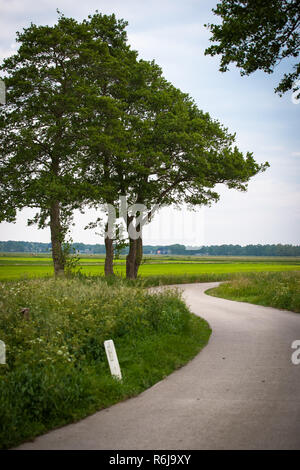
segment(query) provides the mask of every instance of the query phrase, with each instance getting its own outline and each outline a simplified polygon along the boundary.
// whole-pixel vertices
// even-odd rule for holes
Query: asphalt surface
[[[184,293],[184,297],[191,310],[208,321],[213,330],[209,343],[191,362],[138,396],[101,411],[81,421],[50,432],[18,447],[18,449],[102,449],[117,450],[130,449],[171,449],[300,449],[300,366],[292,363],[291,356],[294,351],[291,347],[292,342],[300,338],[300,314],[220,299],[205,295],[204,291],[218,283],[180,285]]]

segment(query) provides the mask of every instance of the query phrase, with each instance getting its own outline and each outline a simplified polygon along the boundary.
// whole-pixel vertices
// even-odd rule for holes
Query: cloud
[[[290,184],[261,175],[251,180],[247,194],[224,188],[220,191],[221,197],[220,202],[205,211],[204,231],[206,244],[234,243],[239,244],[272,243],[285,243],[300,244],[300,208],[299,204],[300,198],[300,188],[291,188]]]

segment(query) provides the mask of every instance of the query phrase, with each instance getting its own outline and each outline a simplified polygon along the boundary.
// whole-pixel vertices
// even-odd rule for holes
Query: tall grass
[[[228,299],[275,307],[275,308],[284,309],[296,312],[300,312],[300,274],[297,270],[292,272],[252,273],[245,275],[240,275],[235,279],[214,289],[206,291],[211,295]]]
[[[50,429],[79,419],[102,408],[139,393],[164,377],[193,357],[208,341],[210,329],[207,323],[191,314],[181,299],[179,293],[169,291],[151,295],[139,286],[131,287],[119,280],[90,279],[82,277],[71,279],[39,279],[0,283],[0,337],[7,345],[7,365],[0,365],[0,448],[7,448]],[[111,378],[103,345],[105,339],[114,339],[123,376],[123,383]],[[22,308],[29,308],[29,319],[24,318]]]

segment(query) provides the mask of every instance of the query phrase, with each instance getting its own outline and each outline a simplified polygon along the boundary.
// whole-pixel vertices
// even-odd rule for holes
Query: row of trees
[[[144,254],[158,254],[179,255],[196,255],[237,256],[291,256],[296,257],[300,256],[300,246],[285,244],[273,244],[263,245],[259,244],[242,246],[238,245],[218,245],[204,246],[194,249],[190,249],[181,244],[167,245],[144,245],[143,250]],[[46,253],[51,251],[51,243],[30,242],[18,241],[0,241],[0,252],[5,253]],[[94,254],[105,254],[105,245],[101,244],[95,244],[73,243],[70,247],[76,252]],[[125,255],[128,254],[128,247],[121,249],[121,254]]]
[[[248,245],[244,246],[236,245],[218,245],[204,246],[200,249],[195,252],[198,254],[204,255],[227,256],[296,256],[294,257],[300,256],[300,246],[287,245],[279,244],[271,244],[263,245],[257,244],[255,245]]]
[[[80,23],[59,13],[58,23],[52,27],[32,25],[16,35],[20,46],[16,54],[4,60],[0,68],[3,73],[7,91],[6,106],[0,107],[0,220],[14,221],[18,211],[25,207],[38,208],[37,214],[28,224],[36,223],[40,229],[49,225],[55,275],[63,275],[66,261],[64,246],[74,210],[94,207],[100,210],[104,203],[116,208],[117,218],[121,216],[118,207],[119,198],[126,195],[127,205],[137,204],[146,208],[146,219],[151,219],[153,207],[185,203],[196,206],[217,201],[219,196],[213,187],[220,182],[239,190],[246,190],[250,178],[267,167],[256,163],[251,153],[242,154],[234,144],[235,138],[221,124],[199,109],[191,98],[164,79],[161,69],[154,63],[138,59],[137,53],[127,43],[125,21],[97,13]],[[127,213],[125,222],[129,247],[126,263],[127,278],[136,278],[143,254],[141,214],[137,211]],[[113,275],[114,248],[120,241],[119,231],[105,230],[106,261],[104,274]],[[130,225],[134,225],[139,234],[137,238],[130,237]],[[100,218],[103,228],[108,227],[110,214],[108,210],[106,219]]]

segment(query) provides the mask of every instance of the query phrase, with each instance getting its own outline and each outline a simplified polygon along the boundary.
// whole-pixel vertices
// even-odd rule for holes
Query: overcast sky
[[[77,2],[66,0],[0,0],[0,60],[12,54],[16,48],[15,33],[31,23],[53,25],[57,19],[56,8],[66,15],[81,20],[96,11],[107,14],[113,13],[129,22],[127,29],[129,44],[139,52],[140,59],[154,60],[162,67],[164,76],[177,87],[191,96],[199,107],[226,126],[230,132],[235,133],[238,147],[243,151],[251,151],[258,162],[268,161],[271,166],[267,171],[251,179],[247,194],[220,187],[221,200],[210,208],[205,208],[195,213],[165,209],[145,231],[144,244],[158,244],[181,243],[189,245],[204,245],[230,243],[243,245],[248,244],[287,243],[300,244],[300,103],[296,104],[292,102],[292,93],[287,93],[281,98],[273,91],[283,73],[289,69],[282,63],[271,76],[259,71],[249,77],[242,77],[234,66],[225,74],[218,71],[219,57],[204,56],[204,50],[209,44],[209,33],[203,24],[218,21],[211,11],[218,0],[105,0]],[[34,212],[25,209],[19,216],[16,224],[0,223],[0,240],[50,241],[50,230],[40,230],[26,225],[26,221]],[[82,215],[76,213],[72,236],[73,240],[88,243],[103,243],[102,239],[93,230],[85,231],[83,227],[97,215],[89,211]]]

